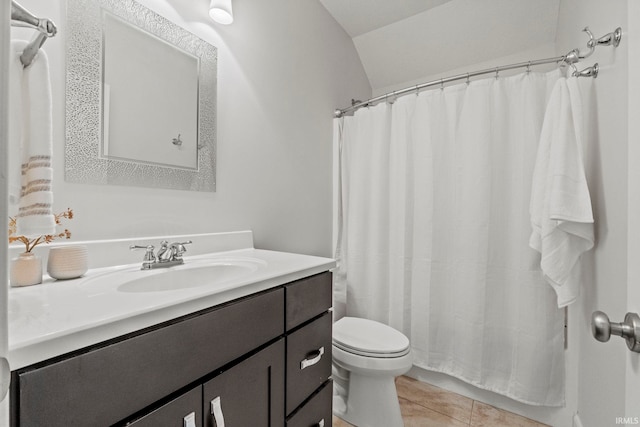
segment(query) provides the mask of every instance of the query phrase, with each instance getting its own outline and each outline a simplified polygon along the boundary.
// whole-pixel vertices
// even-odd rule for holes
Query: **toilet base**
[[[404,427],[395,384],[395,378],[391,376],[366,376],[350,371],[346,405],[334,405],[334,414],[345,421],[359,427]]]

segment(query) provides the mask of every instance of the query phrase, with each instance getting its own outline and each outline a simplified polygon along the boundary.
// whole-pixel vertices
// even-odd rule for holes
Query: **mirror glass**
[[[216,100],[217,49],[213,46],[134,1],[108,0],[68,0],[67,77],[66,110],[65,180],[72,182],[141,186],[202,191],[215,191]]]

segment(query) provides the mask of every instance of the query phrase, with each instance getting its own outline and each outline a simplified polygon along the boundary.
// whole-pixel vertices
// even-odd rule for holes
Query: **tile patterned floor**
[[[548,427],[548,426],[512,413],[507,412],[446,390],[403,376],[396,379],[396,384],[405,427]],[[352,427],[351,425],[334,416],[333,421],[333,427]]]

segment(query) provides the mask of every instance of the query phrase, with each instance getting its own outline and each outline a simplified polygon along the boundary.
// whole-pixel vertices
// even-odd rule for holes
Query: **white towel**
[[[55,233],[55,220],[52,210],[53,197],[52,192],[52,104],[48,61],[45,52],[41,50],[28,68],[23,68],[19,58],[28,42],[22,41],[11,41],[10,105],[9,142],[9,194],[10,202],[18,204],[17,223],[17,234],[29,237]]]
[[[541,269],[547,281],[557,293],[558,308],[573,303],[579,294],[577,261],[583,253],[594,246],[594,222],[591,203],[582,156],[583,132],[582,103],[577,83],[575,78],[560,78],[552,91],[545,115],[534,172],[530,208],[531,223],[533,230],[529,243],[531,247],[541,253]]]

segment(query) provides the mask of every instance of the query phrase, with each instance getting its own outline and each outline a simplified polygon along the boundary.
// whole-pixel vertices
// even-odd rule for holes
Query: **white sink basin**
[[[250,258],[231,258],[219,259],[208,259],[186,260],[185,264],[173,267],[148,270],[133,269],[133,268],[109,273],[93,278],[88,279],[85,283],[86,286],[96,286],[109,283],[117,286],[117,291],[129,293],[158,292],[179,290],[205,286],[219,288],[226,286],[252,274],[260,267],[266,265],[266,261]]]

